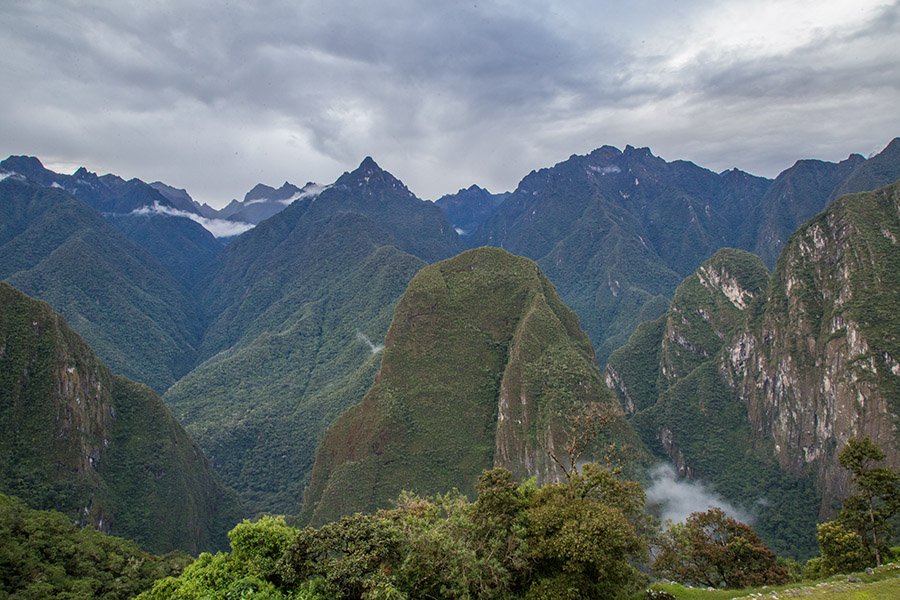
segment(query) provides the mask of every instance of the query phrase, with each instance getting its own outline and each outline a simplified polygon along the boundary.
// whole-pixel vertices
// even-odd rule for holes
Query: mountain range
[[[840,163],[800,160],[772,181],[733,169],[718,174],[686,161],[667,162],[644,148],[604,148],[528,174],[512,192],[495,195],[475,185],[432,203],[417,198],[402,182],[368,158],[329,185],[257,187],[221,212],[197,203],[184,191],[162,183],[95,175],[82,168],[71,175],[54,174],[34,158],[13,156],[0,163],[0,279],[50,304],[114,371],[157,390],[226,482],[238,492],[248,513],[300,511],[303,489],[311,483],[304,515],[316,519],[342,512],[315,495],[325,489],[334,499],[343,462],[327,461],[319,442],[340,445],[337,431],[367,418],[366,407],[383,406],[382,371],[404,372],[387,358],[403,356],[389,331],[403,327],[395,310],[414,276],[471,247],[496,246],[534,261],[555,292],[544,292],[546,303],[571,306],[594,349],[590,355],[618,396],[648,451],[675,462],[683,475],[713,481],[726,496],[737,497],[744,487],[715,479],[715,470],[749,469],[766,488],[813,499],[814,515],[825,514],[846,489],[834,474],[834,437],[808,463],[794,456],[808,424],[790,425],[796,406],[769,419],[765,408],[739,409],[733,398],[742,398],[745,406],[767,406],[774,401],[737,394],[738,381],[776,381],[787,342],[777,358],[756,356],[757,371],[737,374],[724,383],[714,358],[726,354],[734,337],[750,330],[758,349],[777,337],[748,327],[747,314],[764,315],[771,284],[792,246],[790,234],[845,193],[871,189],[900,178],[900,140],[869,160],[855,154]],[[737,273],[742,308],[702,287],[722,267]],[[692,413],[720,433],[709,440],[726,458],[684,440]],[[455,318],[465,323],[490,292],[473,293]],[[885,305],[897,294],[889,274],[870,269],[884,285]],[[519,432],[514,438],[537,461],[539,443]],[[729,408],[721,412],[695,412],[698,399]],[[857,237],[831,235],[827,247],[840,249]],[[585,349],[580,329],[567,326],[575,347]],[[486,380],[503,381],[512,372],[498,366]],[[890,211],[865,210],[861,219],[889,218]],[[207,229],[224,225],[235,235],[217,238]],[[486,441],[482,457],[466,466],[491,465]],[[702,316],[680,324],[671,311]],[[789,330],[794,322],[781,321],[764,331]],[[479,410],[500,410],[493,395]],[[890,247],[880,250],[887,266],[895,255]],[[422,443],[406,437],[394,449]],[[365,486],[347,493],[348,507]],[[780,451],[758,439],[779,439]],[[890,340],[897,323],[883,322]],[[810,346],[825,345],[835,329]],[[802,364],[820,364],[822,359],[806,356]],[[732,461],[734,448],[751,448]],[[844,270],[869,268],[849,261]],[[343,461],[370,460],[350,453]],[[511,308],[509,322],[524,318]],[[515,349],[512,338],[496,342]],[[584,366],[585,351],[573,364]]]

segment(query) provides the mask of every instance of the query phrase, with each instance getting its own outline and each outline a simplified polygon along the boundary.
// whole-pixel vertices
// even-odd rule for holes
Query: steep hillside
[[[769,274],[758,257],[739,250],[722,249],[679,286],[666,317],[638,328],[625,346],[612,354],[607,366],[607,383],[614,389],[632,416],[631,421],[646,443],[660,457],[673,462],[680,476],[711,483],[716,491],[756,519],[755,527],[780,551],[804,556],[812,550],[817,497],[810,481],[784,473],[771,455],[771,445],[763,441],[754,446],[757,435],[748,420],[746,407],[718,370],[717,357],[763,301]]]
[[[200,320],[185,292],[158,261],[122,236],[97,213],[61,190],[40,186],[11,177],[0,181],[0,276],[28,294],[46,301],[64,316],[114,371],[163,391],[191,367],[200,335]]]
[[[35,508],[60,510],[78,523],[134,539],[153,552],[180,549],[191,552],[222,546],[225,532],[240,515],[235,496],[224,488],[199,449],[170,414],[159,397],[148,388],[111,374],[85,343],[47,304],[30,298],[6,284],[0,282],[0,423],[5,434],[0,439],[0,491],[19,497]]]
[[[130,240],[143,248],[162,264],[185,291],[193,293],[201,286],[213,270],[223,246],[212,234],[199,224],[189,219],[154,213],[131,215],[107,215],[105,219]]]
[[[132,241],[153,256],[185,289],[192,289],[207,276],[222,246],[207,229],[187,216],[200,210],[186,192],[157,183],[155,187],[138,179],[125,180],[112,174],[100,176],[81,168],[71,175],[59,174],[45,168],[36,157],[11,156],[0,163],[0,170],[17,174],[34,184],[64,190],[80,201],[98,212]]]
[[[900,298],[900,183],[876,191],[844,196],[804,226],[789,240],[767,285],[763,285],[765,269],[753,256],[735,251],[720,251],[680,286],[665,319],[642,326],[609,360],[606,380],[633,413],[632,422],[650,448],[674,462],[681,475],[710,482],[727,498],[759,516],[757,526],[777,548],[800,555],[811,551],[814,520],[831,515],[848,490],[847,473],[840,467],[836,456],[850,437],[868,435],[886,451],[889,464],[900,465],[900,442],[897,432],[900,403],[900,322],[896,311]],[[785,544],[806,538],[794,548]]]
[[[830,514],[835,504],[847,493],[847,475],[837,462],[837,454],[850,436],[868,435],[885,450],[889,464],[900,467],[900,438],[897,433],[900,404],[900,325],[897,309],[900,301],[900,189],[900,182],[873,192],[844,196],[794,234],[777,263],[764,312],[746,331],[730,342],[724,362],[748,409],[750,426],[774,443],[775,455],[782,467],[791,472],[814,475],[823,494],[822,515]]]
[[[874,190],[892,183],[900,178],[900,136],[892,140],[882,151],[857,167],[833,192],[831,198],[832,200],[849,193],[853,193]]]
[[[570,428],[567,417],[597,405],[613,416],[612,439],[629,444],[635,452],[639,444],[626,427],[618,405],[607,390],[596,367],[590,342],[580,329],[576,315],[562,304],[554,289],[533,262],[498,249],[480,248],[425,268],[414,277],[398,305],[387,337],[380,372],[363,401],[346,412],[329,430],[318,451],[301,518],[318,523],[348,513],[383,506],[404,488],[428,494],[456,487],[470,493],[481,471],[495,465],[509,468],[517,479],[536,475],[539,481],[556,481],[563,473],[549,455],[550,450],[565,462],[564,448]]]
[[[296,510],[313,461],[315,449],[326,428],[343,410],[361,400],[377,369],[379,346],[387,330],[394,304],[414,274],[431,258],[453,254],[457,237],[435,205],[417,199],[398,181],[368,158],[358,169],[319,194],[301,198],[228,246],[205,302],[213,322],[203,343],[208,360],[166,393],[166,399],[226,479],[239,492],[252,511],[292,512]]]
[[[335,183],[320,194],[299,200],[241,237],[228,247],[203,299],[203,304],[212,324],[203,342],[204,355],[210,356],[233,345],[243,336],[259,334],[265,327],[252,325],[284,296],[283,283],[288,280],[312,290],[319,286],[316,279],[305,282],[311,271],[323,276],[337,272],[344,262],[338,258],[326,264],[310,259],[308,252],[316,249],[309,244],[309,237],[316,234],[319,222],[343,213],[355,213],[381,232],[383,242],[427,261],[445,258],[458,251],[458,237],[437,207],[414,196],[404,184],[379,167],[371,158],[366,158],[355,171],[343,174]],[[348,237],[334,236],[332,242],[339,246],[345,242],[353,247],[353,232],[343,232]]]

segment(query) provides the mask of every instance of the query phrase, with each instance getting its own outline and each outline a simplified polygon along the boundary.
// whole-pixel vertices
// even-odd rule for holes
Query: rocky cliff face
[[[650,448],[674,463],[680,475],[710,481],[722,495],[760,516],[759,527],[780,548],[792,543],[782,530],[804,523],[809,543],[815,518],[830,515],[847,492],[847,478],[836,457],[850,437],[868,435],[885,450],[890,465],[899,466],[897,423],[900,412],[900,314],[900,183],[877,191],[845,196],[803,227],[790,239],[770,279],[758,257],[737,251],[720,251],[680,285],[666,316],[637,330],[627,345],[609,357],[606,380],[632,415],[632,422]],[[768,518],[786,514],[788,522],[774,526]]]
[[[554,289],[532,261],[494,248],[479,248],[423,269],[414,277],[398,305],[386,341],[380,372],[362,402],[345,412],[330,429],[318,451],[304,503],[303,517],[316,523],[352,512],[384,506],[404,489],[426,494],[447,491],[451,486],[470,493],[481,471],[496,465],[508,468],[519,478],[535,476],[542,482],[559,480],[563,472],[548,452],[565,462],[570,416],[591,407],[604,409],[612,417],[611,438],[635,446],[641,445],[627,427],[617,403],[605,386],[595,364],[592,349],[573,312],[563,305]]]
[[[784,250],[775,272],[762,318],[733,340],[723,358],[724,371],[733,373],[735,384],[748,409],[748,418],[755,432],[774,443],[774,452],[781,466],[792,473],[813,473],[823,493],[822,515],[829,514],[847,491],[848,478],[836,458],[849,437],[869,436],[886,451],[888,463],[900,467],[900,441],[897,434],[900,374],[897,358],[900,330],[896,313],[900,296],[900,184],[874,192],[845,196],[799,231]]]
[[[148,388],[111,374],[86,344],[48,305],[30,298],[6,284],[0,282],[0,429],[0,491],[18,496],[35,508],[60,510],[81,525],[89,525],[107,533],[131,537],[149,549],[159,551],[178,549],[192,552],[224,546],[225,532],[239,517],[236,499],[219,483],[199,449],[166,410],[160,398]]]

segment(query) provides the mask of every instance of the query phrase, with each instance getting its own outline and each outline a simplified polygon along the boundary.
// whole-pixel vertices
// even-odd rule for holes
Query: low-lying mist
[[[384,349],[383,344],[375,344],[362,332],[357,330],[356,335],[357,338],[365,343],[369,348],[372,354],[376,354]]]
[[[648,508],[658,513],[662,521],[683,522],[692,512],[702,512],[714,507],[718,507],[730,516],[744,523],[752,523],[753,515],[734,506],[714,492],[708,489],[702,482],[679,479],[673,467],[667,463],[662,463],[650,469],[651,483],[646,490]]]

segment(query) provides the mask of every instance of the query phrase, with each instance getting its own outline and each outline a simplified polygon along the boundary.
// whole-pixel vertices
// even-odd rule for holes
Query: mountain
[[[874,190],[892,183],[900,178],[900,137],[895,137],[881,152],[859,165],[832,193],[831,200],[850,193]]]
[[[35,508],[60,510],[81,525],[91,525],[104,532],[130,537],[152,551],[163,552],[178,549],[193,553],[225,544],[225,533],[240,515],[235,495],[224,488],[199,449],[165,407],[161,399],[147,387],[111,373],[86,344],[46,303],[32,299],[7,284],[0,283],[0,422],[5,433],[0,440],[0,491],[17,496]]]
[[[743,232],[746,210],[760,200],[770,182],[735,170],[717,174],[685,161],[666,162],[645,148],[626,147],[624,152],[606,145],[585,156],[573,156],[556,166],[529,174],[472,236],[465,239],[470,246],[495,245],[535,260],[559,290],[564,301],[578,313],[602,364],[611,352],[625,342],[638,323],[661,316],[678,282],[721,246],[731,245]]]
[[[165,398],[229,484],[236,488],[252,511],[287,512],[296,510],[321,436],[338,414],[361,399],[377,370],[381,342],[390,322],[393,306],[414,274],[430,260],[451,255],[456,252],[456,236],[438,208],[413,196],[402,183],[367,158],[353,173],[347,173],[320,194],[301,198],[228,245],[203,300],[210,322],[201,349],[207,360],[169,390]]]
[[[173,207],[182,211],[196,213],[209,218],[216,216],[207,212],[208,206],[200,204],[193,199],[185,189],[181,188],[177,188],[156,180],[148,185],[167,199]]]
[[[329,429],[318,451],[300,518],[317,524],[353,512],[386,506],[402,489],[428,495],[455,487],[470,494],[481,471],[495,465],[509,468],[517,479],[536,476],[539,482],[560,480],[563,472],[548,452],[555,452],[564,465],[571,415],[581,414],[589,407],[601,407],[612,420],[613,439],[634,444],[619,407],[600,377],[589,340],[580,329],[576,315],[563,305],[550,282],[532,261],[495,248],[479,248],[424,268],[413,278],[398,304],[386,339],[379,373],[362,402],[349,409]]]
[[[45,168],[36,157],[12,156],[0,162],[0,170],[21,175],[34,184],[65,190],[77,199],[97,211],[125,235],[152,255],[187,289],[192,289],[207,276],[222,246],[206,228],[198,222],[200,215],[196,204],[184,190],[179,190],[158,182],[152,186],[136,178],[126,181],[115,175],[98,176],[82,167],[72,175],[62,175]]]
[[[187,371],[194,362],[201,331],[201,320],[191,301],[175,279],[149,254],[128,240],[97,213],[62,190],[40,186],[11,177],[0,181],[0,277],[26,293],[49,303],[79,332],[114,371],[162,391]]]
[[[735,250],[721,250],[678,288],[666,317],[638,328],[627,345],[609,357],[606,380],[632,414],[631,421],[652,451],[674,462],[681,475],[710,482],[726,498],[758,516],[757,528],[781,551],[803,556],[814,550],[813,525],[818,518],[830,516],[848,491],[848,477],[836,457],[850,437],[868,435],[887,452],[889,465],[900,466],[900,445],[895,426],[900,410],[900,368],[895,358],[900,350],[900,322],[894,309],[900,299],[900,182],[878,191],[844,196],[793,234],[770,277],[757,257]]]
[[[676,286],[719,248],[736,247],[759,254],[767,265],[772,266],[786,240],[798,226],[825,208],[837,192],[869,189],[900,179],[900,143],[896,140],[870,161],[855,153],[839,163],[803,159],[771,181],[733,169],[716,174],[687,161],[665,161],[644,148],[625,147],[624,152],[606,145],[584,156],[575,155],[553,167],[531,172],[497,207],[480,213],[478,230],[462,238],[466,246],[493,245],[536,260],[559,291],[564,301],[578,313],[603,365],[611,352],[623,344],[639,323],[661,317]],[[473,215],[464,211],[454,220]]]
[[[768,286],[768,272],[759,258],[742,250],[724,249],[717,252],[678,287],[666,315],[637,329],[626,345],[609,356],[606,373],[607,384],[616,391],[646,445],[659,457],[672,462],[680,476],[702,481],[756,520],[755,526],[771,545],[793,556],[806,555],[815,548],[814,529],[818,496],[809,478],[794,477],[780,469],[770,450],[748,421],[746,408],[720,373],[718,360],[727,344],[741,331],[749,314],[756,312]]]
[[[172,216],[161,212],[139,211],[138,214],[114,215],[107,215],[105,219],[127,238],[145,250],[157,260],[171,275],[186,292],[191,293],[200,288],[214,269],[223,246],[205,227],[190,219]]]
[[[243,202],[239,207],[229,210],[225,217],[231,220],[241,221],[256,224],[280,212],[293,201],[305,196],[316,194],[319,190],[319,186],[309,182],[302,190],[286,181],[280,188],[276,189],[262,184],[258,184],[246,194]]]
[[[468,188],[460,189],[457,193],[443,196],[434,202],[444,213],[459,235],[463,236],[472,234],[483,222],[489,218],[509,193],[497,194],[492,194],[487,190],[474,184]]]
[[[789,241],[773,274],[764,311],[758,319],[731,343],[727,353],[729,377],[748,407],[750,426],[775,443],[775,456],[786,471],[813,475],[823,496],[821,513],[827,516],[848,492],[848,473],[838,465],[837,455],[849,437],[869,435],[886,452],[888,464],[900,467],[900,442],[895,425],[900,414],[900,319],[896,313],[900,294],[900,181],[877,191],[844,196],[799,230]]]
[[[754,245],[747,248],[760,256],[769,267],[773,266],[790,235],[802,224],[824,209],[836,188],[859,167],[866,162],[862,156],[855,154],[838,163],[815,160],[800,160],[779,175],[761,201],[758,210],[748,220],[757,226]]]

